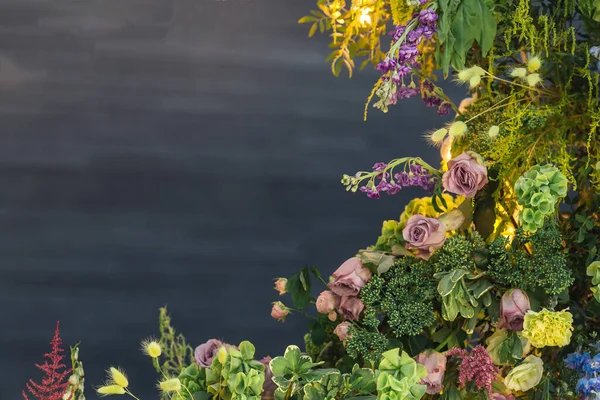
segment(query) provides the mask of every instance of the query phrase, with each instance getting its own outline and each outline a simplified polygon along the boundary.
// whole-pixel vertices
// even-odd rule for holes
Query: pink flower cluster
[[[328,284],[329,290],[322,292],[317,299],[316,303],[317,311],[323,314],[327,314],[331,321],[336,321],[339,315],[348,320],[358,321],[360,315],[364,309],[364,305],[358,296],[360,291],[371,278],[371,273],[369,269],[364,266],[359,258],[353,257],[344,262],[333,274],[333,281]],[[344,322],[336,328],[336,334],[343,340],[347,339],[348,322]]]
[[[467,381],[473,381],[478,389],[486,388],[490,398],[492,395],[492,384],[500,370],[494,365],[490,356],[483,346],[479,345],[471,350],[470,354],[464,349],[454,348],[446,352],[446,356],[454,356],[462,359],[458,368],[459,372],[459,378],[460,386],[464,387]]]

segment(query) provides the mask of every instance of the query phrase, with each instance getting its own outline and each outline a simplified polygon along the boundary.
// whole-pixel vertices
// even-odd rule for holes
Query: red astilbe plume
[[[478,345],[468,354],[467,350],[458,348],[453,348],[445,353],[446,356],[454,356],[462,359],[458,368],[459,372],[459,376],[460,388],[464,387],[467,381],[474,381],[478,390],[485,388],[491,398],[492,392],[492,383],[500,371],[493,363],[491,358],[486,350],[483,346]]]
[[[64,350],[61,348],[62,340],[59,335],[59,321],[57,321],[54,337],[50,343],[52,347],[52,351],[43,355],[49,360],[45,360],[43,364],[34,364],[37,368],[43,371],[45,375],[42,379],[41,384],[39,384],[30,379],[26,386],[27,390],[38,400],[62,400],[69,384],[68,377],[71,372],[71,368],[67,369],[65,365],[61,362],[65,356],[61,355]],[[23,389],[22,394],[25,400],[30,400]],[[67,400],[70,400],[72,396],[69,396]]]

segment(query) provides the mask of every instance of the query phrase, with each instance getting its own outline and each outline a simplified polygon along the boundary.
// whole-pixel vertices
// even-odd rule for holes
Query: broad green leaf
[[[381,275],[389,270],[392,266],[395,260],[393,256],[380,252],[372,251],[363,251],[360,256],[363,264],[373,271]]]
[[[462,225],[459,228],[459,230],[465,230],[469,228],[473,221],[473,203],[472,199],[465,199],[458,207],[458,208],[462,213],[465,218]]]
[[[466,218],[462,211],[456,208],[446,213],[445,213],[438,217],[439,222],[443,224],[447,231],[455,230],[462,226]]]
[[[476,201],[473,219],[477,230],[482,237],[486,240],[494,231],[494,226],[496,218],[495,209],[495,200],[491,197],[484,197]]]
[[[255,351],[255,347],[251,342],[247,341],[244,341],[240,343],[239,348],[240,351],[243,359],[246,360],[252,360],[254,357]]]

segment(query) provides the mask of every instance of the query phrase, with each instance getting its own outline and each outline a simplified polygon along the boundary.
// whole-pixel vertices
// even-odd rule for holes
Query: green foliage
[[[219,350],[219,354],[213,360],[211,367],[205,370],[206,374],[207,391],[215,396],[216,399],[247,400],[260,400],[260,395],[262,391],[265,377],[264,371],[266,367],[261,363],[254,360],[255,347],[248,341],[242,341],[239,346],[239,350],[232,347],[227,348],[223,346]]]
[[[524,207],[520,214],[523,229],[527,232],[533,233],[538,229],[544,225],[544,218],[555,213],[556,204],[567,194],[567,178],[555,167],[549,164],[541,166],[537,165],[533,167],[517,180],[515,184],[515,191],[518,203]]]
[[[420,384],[421,379],[427,376],[427,371],[424,366],[415,362],[407,353],[397,348],[388,351],[382,354],[382,359],[379,365],[379,371],[377,377],[377,385],[378,399],[383,400],[417,400],[422,398],[425,394],[427,386]]]
[[[532,290],[541,289],[549,296],[559,295],[569,288],[573,281],[570,270],[566,268],[567,260],[561,245],[562,239],[555,223],[549,221],[531,236],[522,229],[518,229],[511,245],[506,237],[497,238],[489,247],[488,266],[488,275],[491,279],[508,288],[519,288]]]
[[[206,369],[199,367],[196,363],[192,363],[181,371],[178,377],[180,379],[181,383],[187,390],[184,390],[184,392],[194,394],[207,391],[206,376]]]
[[[312,298],[310,291],[311,287],[310,272],[308,266],[304,266],[299,273],[288,278],[286,285],[286,292],[291,294],[294,306],[301,309],[307,306]]]
[[[85,386],[84,384],[85,380],[84,375],[85,375],[82,362],[78,359],[79,347],[79,342],[74,346],[70,347],[71,365],[71,375],[69,378],[69,385],[66,389],[65,393],[63,397],[72,400],[85,400],[84,390]]]
[[[474,42],[478,43],[481,49],[481,55],[485,57],[491,48],[495,38],[497,25],[493,14],[494,2],[489,0],[465,0],[460,2],[449,0],[439,0],[439,5],[442,16],[439,21],[438,28],[438,47],[437,51],[438,57],[437,61],[446,76],[450,66],[462,70],[465,66],[467,55],[473,46]]]
[[[357,359],[361,358],[368,362],[374,363],[378,361],[385,350],[389,349],[389,342],[388,338],[377,330],[368,330],[353,326],[351,326],[349,330],[349,337],[346,342],[346,351],[352,358]]]
[[[586,270],[587,275],[591,277],[591,283],[592,285],[591,290],[594,295],[594,298],[600,303],[600,261],[595,261],[588,266]]]
[[[166,307],[159,308],[159,325],[160,337],[159,342],[162,349],[162,353],[160,357],[162,360],[162,370],[164,374],[177,376],[187,365],[193,362],[193,349],[186,341],[182,334],[176,334],[175,330],[171,325],[171,320]]]
[[[442,298],[442,316],[444,320],[452,322],[456,319],[459,314],[466,320],[464,328],[468,333],[472,333],[480,311],[485,307],[489,307],[492,303],[490,291],[493,286],[488,280],[482,278],[483,274],[476,275],[463,268],[459,268],[448,272],[439,272],[433,276],[439,280],[437,291]]]

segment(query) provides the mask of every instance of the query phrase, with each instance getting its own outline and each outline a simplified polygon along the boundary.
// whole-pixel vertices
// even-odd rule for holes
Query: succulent
[[[519,178],[515,184],[515,191],[519,203],[523,208],[520,213],[521,225],[525,231],[533,233],[543,226],[545,217],[554,213],[556,204],[567,194],[567,178],[555,167],[549,164],[541,166],[537,165],[528,170],[524,175]]]

